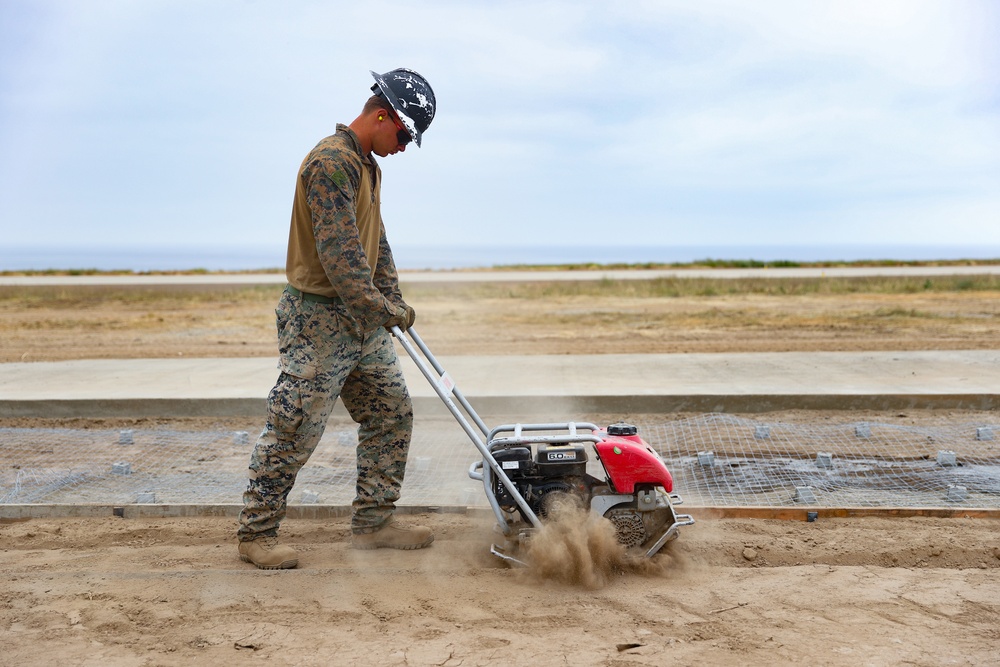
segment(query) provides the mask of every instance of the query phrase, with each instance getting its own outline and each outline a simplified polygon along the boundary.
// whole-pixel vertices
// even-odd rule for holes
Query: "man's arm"
[[[405,307],[399,286],[398,276],[391,249],[388,243],[384,225],[380,222],[379,256],[373,279],[373,284],[392,304],[398,307]]]
[[[356,206],[355,199],[360,182],[361,160],[353,160],[345,151],[336,156],[315,159],[304,171],[307,200],[312,216],[314,234],[320,259],[329,280],[351,314],[365,332],[373,331],[399,310],[372,283],[372,274],[359,235],[355,217]]]

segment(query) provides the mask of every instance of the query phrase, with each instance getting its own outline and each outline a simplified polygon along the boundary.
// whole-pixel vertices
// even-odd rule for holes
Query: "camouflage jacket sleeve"
[[[360,183],[360,170],[364,168],[359,155],[348,150],[338,150],[319,155],[309,164],[303,174],[306,179],[306,195],[313,222],[313,230],[320,259],[330,282],[353,317],[366,333],[375,330],[398,310],[372,282],[372,274],[359,235],[355,217],[355,199]]]
[[[398,276],[391,250],[387,240],[384,224],[380,224],[379,256],[374,275],[373,282],[378,290],[394,305],[401,307],[404,303],[399,286]]]

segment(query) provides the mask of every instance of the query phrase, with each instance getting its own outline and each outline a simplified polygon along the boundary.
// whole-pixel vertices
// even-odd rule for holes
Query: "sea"
[[[1000,259],[1000,245],[679,245],[675,246],[577,245],[555,246],[409,246],[394,244],[393,253],[397,268],[405,270],[441,270],[577,264],[657,264],[688,263],[709,260],[774,262],[779,261],[802,262],[881,260],[912,261],[931,261]],[[284,268],[285,248],[281,245],[277,247],[250,246],[216,247],[0,247],[0,271],[129,271],[137,273],[167,271],[258,271]]]

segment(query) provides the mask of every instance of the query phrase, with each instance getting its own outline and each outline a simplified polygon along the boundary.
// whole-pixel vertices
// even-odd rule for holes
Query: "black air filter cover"
[[[608,435],[613,436],[637,436],[638,430],[636,426],[622,422],[617,423],[608,426],[607,431]]]

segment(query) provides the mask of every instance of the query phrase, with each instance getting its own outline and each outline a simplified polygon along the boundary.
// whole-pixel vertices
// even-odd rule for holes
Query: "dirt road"
[[[487,552],[492,519],[483,516],[425,515],[412,518],[433,525],[438,539],[429,549],[413,552],[350,550],[347,521],[287,521],[283,532],[302,554],[298,570],[258,572],[235,558],[231,519],[87,519],[37,520],[1,526],[0,656],[9,665],[207,665],[234,663],[278,665],[606,665],[944,665],[996,665],[1000,633],[1000,551],[993,522],[972,519],[822,520],[814,523],[707,519],[690,528],[649,568],[632,569],[613,559],[607,567],[566,559],[566,569],[539,574],[500,566]]]

